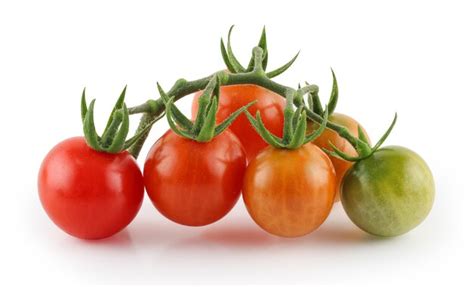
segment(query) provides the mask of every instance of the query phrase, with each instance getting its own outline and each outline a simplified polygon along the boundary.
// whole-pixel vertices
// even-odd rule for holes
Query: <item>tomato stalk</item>
[[[313,85],[303,87],[297,90],[278,83],[269,78],[266,74],[253,70],[254,71],[234,74],[224,71],[220,71],[211,76],[206,77],[195,81],[187,81],[183,79],[178,80],[175,84],[166,94],[175,101],[180,99],[187,95],[204,89],[215,75],[220,78],[220,86],[243,84],[252,84],[257,85],[272,91],[285,98],[289,95],[298,95],[293,101],[297,107],[302,107],[309,119],[322,124],[324,121],[324,117],[316,113],[306,106],[302,99],[302,95],[309,92],[314,94],[317,90],[317,86]],[[144,113],[136,133],[143,133],[142,137],[129,148],[129,152],[133,155],[137,157],[149,132],[147,131],[143,132],[144,128],[148,126],[156,118],[164,115],[166,107],[161,98],[155,101],[149,101],[143,104],[129,109],[129,114]],[[346,128],[331,122],[327,121],[326,127],[336,132],[342,137],[348,140],[351,145],[355,147],[360,154],[360,156],[365,158],[373,153],[374,149],[369,147],[367,143],[357,137],[352,136]],[[389,128],[382,138],[383,140],[387,137],[391,130]],[[257,47],[254,49],[257,54],[261,53],[261,48]],[[392,123],[391,128],[395,124],[396,117]],[[346,157],[345,159],[352,160],[352,158]]]
[[[227,47],[221,39],[221,52],[228,71],[219,71],[209,76],[193,81],[188,81],[180,78],[166,94],[171,100],[176,101],[187,95],[204,89],[214,77],[219,78],[219,85],[223,86],[243,84],[250,84],[257,85],[272,91],[287,99],[291,94],[295,106],[305,113],[309,119],[320,124],[325,122],[323,109],[318,96],[318,85],[309,85],[296,89],[280,84],[271,79],[287,70],[297,58],[298,54],[286,64],[277,69],[270,72],[265,72],[268,56],[265,29],[263,31],[258,44],[252,51],[252,57],[247,68],[243,67],[234,55],[229,39],[233,26],[228,33]],[[148,135],[150,125],[165,114],[166,102],[161,98],[155,100],[150,100],[139,106],[129,108],[128,114],[144,113],[136,132],[137,140],[128,149],[131,154],[137,157]],[[396,121],[396,114],[391,125],[375,146],[371,147],[361,134],[357,137],[352,136],[347,128],[329,121],[326,122],[326,127],[334,131],[349,142],[358,152],[359,157],[351,157],[336,149],[326,152],[350,161],[357,161],[368,157],[380,146],[390,133]],[[332,70],[333,80],[333,87],[327,110],[328,114],[334,111],[338,97],[338,89],[335,75]],[[309,94],[309,107],[302,98],[304,94]],[[285,141],[288,142],[288,135]]]

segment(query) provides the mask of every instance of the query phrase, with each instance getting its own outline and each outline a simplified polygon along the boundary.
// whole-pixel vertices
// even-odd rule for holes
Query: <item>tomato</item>
[[[169,130],[152,147],[145,162],[144,175],[146,190],[155,207],[165,216],[171,220],[184,225],[193,226],[201,226],[215,222],[227,214],[235,204],[240,196],[246,164],[245,152],[237,137],[227,130],[208,142],[202,143],[182,137]]]
[[[310,233],[322,224],[327,217],[332,207],[336,190],[336,177],[334,169],[330,160],[324,152],[313,144],[307,144],[297,149],[292,150],[269,147],[263,150],[249,165],[245,174],[243,193],[244,202],[248,211],[255,222],[266,231],[275,235],[286,237],[296,237]]]
[[[116,154],[110,154],[96,151],[90,148],[82,137],[75,137],[66,140],[55,146],[47,155],[43,161],[39,173],[38,184],[40,200],[47,214],[56,225],[66,232],[73,236],[84,239],[99,239],[111,236],[124,228],[131,222],[138,212],[142,204],[144,193],[143,177],[137,164],[132,156],[127,151]]]
[[[285,106],[285,102],[284,98],[273,92],[256,85],[247,84],[241,85],[222,86],[220,90],[219,104],[216,118],[218,123],[222,122],[233,112],[251,102],[256,100],[258,101],[247,110],[251,113],[254,117],[258,109],[260,112],[263,122],[269,131],[277,136],[281,137],[282,135],[284,118],[283,113]],[[253,159],[260,151],[268,145],[258,134],[251,125],[243,113],[231,124],[230,129],[239,139],[244,147],[249,161]],[[193,100],[192,111],[193,118],[197,115],[198,99],[201,93],[196,93]]]
[[[428,166],[421,157],[412,151],[403,147],[395,146],[389,146],[378,150],[370,157],[356,163],[347,173],[343,181],[341,192],[341,200],[344,208],[351,220],[362,229],[369,233],[380,236],[395,236],[408,232],[419,224],[426,218],[432,207],[434,201],[435,191],[434,181]]]
[[[317,138],[312,142],[321,148],[325,148],[332,151],[332,148],[329,144],[329,142],[333,143],[336,147],[345,153],[350,156],[357,156],[357,152],[349,142],[345,139],[340,136],[334,131],[329,129],[325,129],[325,131]],[[350,134],[357,137],[358,133],[358,127],[359,123],[352,118],[346,115],[337,113],[334,113],[329,116],[329,121],[342,126],[346,127]],[[330,155],[329,157],[334,166],[336,172],[338,191],[342,181],[344,175],[347,171],[353,164],[353,163]],[[339,192],[336,193],[335,201],[339,201]],[[367,134],[365,130],[361,127],[367,139],[369,139]]]

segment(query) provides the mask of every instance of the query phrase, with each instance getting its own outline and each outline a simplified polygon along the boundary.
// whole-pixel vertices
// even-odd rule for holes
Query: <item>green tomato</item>
[[[403,234],[411,230],[421,223],[428,215],[433,205],[435,193],[435,186],[432,174],[424,160],[416,153],[406,148],[397,146],[388,146],[377,151],[370,157],[358,162],[351,167],[345,175],[341,189],[341,201],[346,212],[352,221],[363,230],[371,234],[379,236],[395,236]]]

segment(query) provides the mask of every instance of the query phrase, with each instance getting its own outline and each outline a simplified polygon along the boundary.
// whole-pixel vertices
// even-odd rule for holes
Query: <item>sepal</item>
[[[141,135],[149,130],[153,123],[150,124],[143,129],[142,132],[128,140],[126,139],[129,131],[129,112],[125,102],[126,86],[125,86],[111,112],[102,136],[97,135],[94,118],[94,109],[96,100],[93,98],[88,107],[84,88],[81,99],[81,114],[83,125],[83,131],[86,142],[91,148],[97,151],[110,153],[114,154],[119,153],[128,148],[139,139]]]

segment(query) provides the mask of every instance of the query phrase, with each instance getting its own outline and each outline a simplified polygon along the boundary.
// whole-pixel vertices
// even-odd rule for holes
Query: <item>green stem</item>
[[[118,128],[122,122],[121,114],[116,114],[118,115],[113,114],[111,118],[111,121],[108,128],[105,130],[102,136],[104,146],[108,147],[112,142],[113,141],[113,137],[116,133],[118,129]]]
[[[152,123],[154,119],[159,116],[157,116],[149,113],[144,113],[142,117],[141,118],[140,122],[135,134],[143,133],[141,137],[128,149],[129,152],[135,159],[139,157],[138,156],[147,138],[150,131],[150,129],[146,130],[148,131],[143,132],[143,130],[145,130],[148,125]],[[165,106],[163,104],[163,112],[164,110]]]
[[[218,71],[221,81],[220,85],[225,86],[243,84],[252,84],[257,85],[272,91],[284,97],[290,94],[295,95],[297,91],[290,87],[282,85],[272,80],[263,73],[261,73],[258,66],[254,71],[242,73],[229,73],[225,71]],[[161,99],[155,101],[156,105],[151,105],[150,101],[138,106],[129,108],[129,114],[144,113],[137,129],[136,134],[140,133],[145,128],[165,111],[165,105]],[[170,98],[174,97],[175,101],[180,99],[187,95],[204,89],[214,75],[192,81],[187,81],[183,79],[177,80],[174,85],[167,94]],[[362,141],[356,137],[352,136],[346,128],[328,121],[327,128],[335,131],[342,137],[346,139],[355,147],[363,145]],[[136,158],[139,154],[149,132],[145,132],[140,139],[131,146],[129,152]],[[319,115],[306,108],[307,117],[321,124],[325,120]],[[294,100],[297,107],[303,104],[298,96]],[[255,56],[260,56],[257,51]]]

